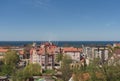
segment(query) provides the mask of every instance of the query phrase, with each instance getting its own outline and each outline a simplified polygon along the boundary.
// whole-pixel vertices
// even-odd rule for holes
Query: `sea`
[[[89,45],[87,46],[92,45],[106,45],[110,44],[111,45],[115,43],[120,43],[120,41],[49,41],[56,45],[60,47],[66,46],[70,46],[79,47],[83,45]],[[0,41],[0,46],[23,46],[28,44],[32,44],[35,43],[39,45],[40,44],[45,42],[49,42],[47,41]]]

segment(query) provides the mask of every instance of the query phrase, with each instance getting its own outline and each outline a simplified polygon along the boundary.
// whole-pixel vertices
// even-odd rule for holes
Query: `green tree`
[[[17,64],[19,61],[19,56],[18,56],[16,51],[9,50],[7,53],[6,51],[6,53],[3,60],[4,63],[1,68],[1,75],[12,75],[12,73],[14,73],[16,69]]]
[[[16,77],[13,77],[13,80],[16,81],[27,81],[27,79],[31,78],[33,76],[40,76],[41,74],[41,66],[38,64],[30,64],[28,65],[23,69],[16,72]],[[14,75],[13,74],[13,76],[14,76]]]
[[[10,50],[7,52],[6,53],[4,57],[4,64],[9,65],[16,66],[16,65],[19,61],[19,55],[17,55],[17,52],[12,50]]]
[[[8,65],[2,65],[1,70],[0,76],[1,75],[11,75],[14,70],[12,66]]]
[[[12,80],[13,81],[25,81],[23,73],[23,68],[22,70],[17,70],[14,74],[13,73],[11,78]]]
[[[120,47],[116,47],[108,46],[109,54],[109,59],[105,62],[100,65],[99,62],[100,62],[100,58],[97,58],[92,61],[91,62],[89,66],[87,66],[85,70],[81,69],[84,67],[80,67],[80,69],[78,68],[74,68],[73,72],[74,74],[74,79],[73,77],[74,81],[118,81],[120,80],[120,79],[119,75],[120,77],[120,71],[119,67],[120,69],[120,63],[119,65],[120,61],[119,63],[120,59],[119,58],[115,58],[113,63],[110,65],[109,66],[108,62],[110,59],[110,57],[114,55],[116,51],[116,50],[120,49]],[[84,75],[87,74],[84,78],[83,74]],[[88,77],[86,76],[89,75]],[[86,77],[86,80],[85,79]]]
[[[41,75],[41,66],[38,64],[30,64],[26,66],[23,71],[23,78],[26,80],[31,77],[33,76],[37,76]]]
[[[56,59],[57,63],[58,62],[62,61],[63,57],[63,54],[57,54]]]
[[[115,64],[109,65],[107,64],[109,63],[105,63],[102,65],[103,66],[99,68],[100,72],[104,75],[104,77],[103,81],[119,81],[120,79],[119,75],[120,77],[120,68],[119,70],[120,66],[120,63],[119,65],[118,61],[120,59],[116,60],[113,62],[117,64],[113,65]]]
[[[93,60],[91,64],[89,64],[91,65],[87,67],[87,71],[88,71],[91,77],[90,81],[119,81],[120,79],[119,75],[120,77],[120,71],[119,67],[120,69],[120,64],[112,65],[108,65],[108,63],[106,62],[101,65],[98,64],[99,60],[98,59],[94,59],[96,60]],[[117,61],[118,60],[114,61],[117,62]]]
[[[109,56],[110,59],[111,55],[112,57],[114,53],[115,55],[115,51],[119,49],[120,49],[120,47],[118,46],[112,47],[114,46],[108,45],[107,48],[108,46]]]
[[[72,62],[71,57],[67,55],[65,55],[62,60],[61,70],[62,74],[62,80],[67,81],[69,80],[72,74],[72,69],[71,71],[70,65]]]

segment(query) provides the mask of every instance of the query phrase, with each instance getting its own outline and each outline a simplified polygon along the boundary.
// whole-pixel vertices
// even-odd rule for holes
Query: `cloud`
[[[49,7],[49,5],[51,1],[52,0],[32,0],[32,5],[36,7],[40,7],[45,8]]]
[[[49,8],[51,3],[53,0],[20,0],[20,2],[24,5],[32,7],[34,7],[37,8],[35,7],[40,8]]]

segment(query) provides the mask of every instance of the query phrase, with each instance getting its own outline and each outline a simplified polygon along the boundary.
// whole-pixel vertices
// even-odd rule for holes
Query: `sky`
[[[120,0],[0,0],[0,41],[32,41],[51,40],[62,41],[119,41],[120,39]]]

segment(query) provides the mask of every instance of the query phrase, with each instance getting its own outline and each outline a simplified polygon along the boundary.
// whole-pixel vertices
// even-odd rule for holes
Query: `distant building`
[[[120,48],[118,49],[116,49],[114,55],[119,58],[120,58]]]
[[[112,53],[111,57],[109,57],[108,61],[108,65],[115,65],[117,64],[115,63],[120,64],[120,43],[114,43],[113,46],[111,44],[111,48],[115,50],[114,51],[112,50],[111,50],[113,54]]]
[[[23,55],[25,54],[24,49],[23,47],[12,47],[12,46],[8,48],[6,47],[0,47],[0,59],[3,59],[5,54],[7,53],[5,52],[8,52],[10,50],[16,51],[19,56],[20,60],[23,61],[24,60]]]
[[[0,59],[4,59],[3,58],[5,54],[8,50],[8,49],[0,47]]]
[[[18,52],[20,60],[23,60],[24,58],[24,54],[25,54],[24,50],[19,50]]]
[[[114,42],[113,47],[120,47],[120,43],[115,43]]]
[[[103,61],[107,60],[108,58],[108,48],[105,46],[87,46],[83,48],[85,56],[86,57],[92,60],[95,58],[99,58],[98,57]]]
[[[81,57],[83,53],[83,52],[82,48],[78,48],[70,47],[63,47],[62,50],[63,50],[63,54],[69,55],[70,56],[72,60],[77,61],[81,61],[79,60],[83,57]]]
[[[52,66],[54,66],[54,59],[55,61],[54,56],[56,53],[57,46],[51,43],[47,42],[45,43],[44,43],[38,46],[36,45],[33,46],[33,48],[31,48],[30,53],[30,62],[33,63],[37,63],[41,65],[43,69],[44,67],[45,69],[45,61],[47,61],[47,64],[48,68],[52,69],[51,65]],[[47,59],[45,59],[45,55],[47,54],[48,55]]]

